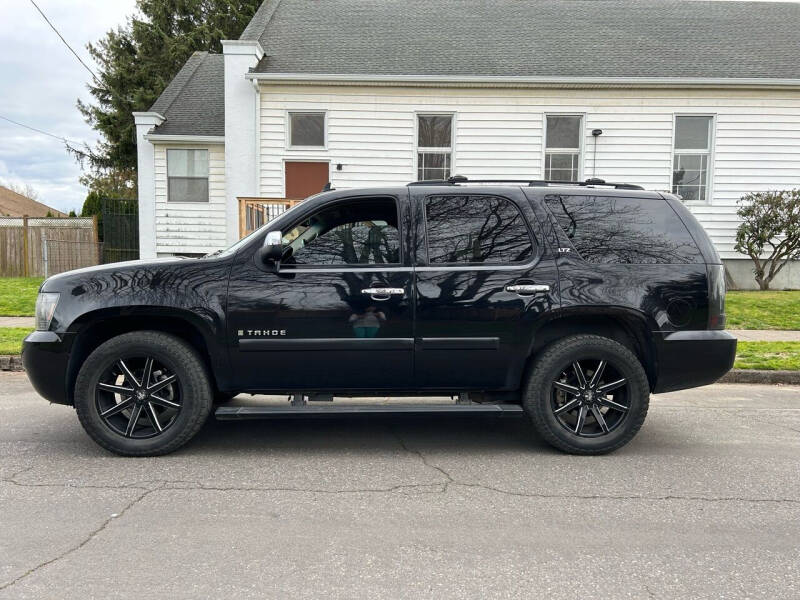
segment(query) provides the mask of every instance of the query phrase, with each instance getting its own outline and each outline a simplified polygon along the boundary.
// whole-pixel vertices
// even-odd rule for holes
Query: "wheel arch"
[[[173,335],[186,342],[197,351],[208,372],[210,380],[215,389],[219,389],[221,383],[228,379],[228,356],[224,349],[224,337],[215,332],[199,314],[186,310],[171,308],[168,312],[150,307],[127,307],[123,310],[115,309],[101,309],[84,314],[71,325],[70,329],[75,337],[71,346],[67,374],[66,387],[69,403],[73,404],[75,383],[80,368],[91,352],[101,344],[121,334],[139,331],[156,331]]]
[[[583,334],[599,335],[614,340],[628,348],[639,358],[646,373],[651,391],[655,387],[657,376],[657,356],[651,333],[653,325],[649,323],[645,315],[635,310],[613,307],[599,307],[588,311],[586,306],[561,311],[545,322],[535,332],[528,353],[524,375],[521,383],[525,381],[537,357],[545,347],[567,336]]]

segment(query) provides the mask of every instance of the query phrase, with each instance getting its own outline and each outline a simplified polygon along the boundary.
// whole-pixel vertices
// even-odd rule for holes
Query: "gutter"
[[[540,77],[518,76],[469,76],[447,75],[382,75],[360,74],[272,73],[260,73],[250,72],[244,76],[253,81],[303,85],[317,84],[385,86],[410,85],[425,87],[493,87],[526,88],[530,87],[545,88],[702,88],[777,89],[800,90],[800,79],[752,78],[607,77]]]
[[[220,136],[185,135],[180,135],[174,134],[170,135],[164,134],[155,134],[151,133],[145,135],[144,139],[151,142],[157,142],[196,143],[223,144],[225,143],[225,136]]]

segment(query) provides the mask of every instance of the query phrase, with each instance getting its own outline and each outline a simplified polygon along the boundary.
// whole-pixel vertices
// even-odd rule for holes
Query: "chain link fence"
[[[50,240],[42,238],[42,275],[46,278],[53,275],[71,270],[101,264],[104,255],[103,250],[104,244],[100,242],[63,240]]]

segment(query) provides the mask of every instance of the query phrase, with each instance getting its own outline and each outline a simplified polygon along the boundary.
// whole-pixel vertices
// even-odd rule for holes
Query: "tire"
[[[627,348],[614,340],[594,335],[577,335],[565,338],[547,347],[535,361],[523,391],[523,406],[537,433],[552,446],[570,454],[591,455],[611,452],[627,444],[637,433],[645,420],[649,404],[649,382],[639,359]],[[595,375],[599,370],[600,374],[595,382]]]
[[[153,456],[167,454],[177,449],[194,437],[206,420],[212,407],[213,395],[205,365],[192,347],[178,337],[155,331],[138,331],[118,336],[104,343],[91,353],[80,368],[75,387],[75,406],[80,423],[95,442],[114,453],[125,456]]]

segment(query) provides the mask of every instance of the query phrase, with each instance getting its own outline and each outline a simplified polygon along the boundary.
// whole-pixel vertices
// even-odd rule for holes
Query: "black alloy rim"
[[[180,382],[177,377],[167,366],[151,356],[133,356],[120,358],[103,372],[95,387],[95,399],[98,412],[103,423],[114,432],[127,438],[144,439],[160,435],[174,423],[181,411],[182,401]]]
[[[601,437],[609,434],[619,427],[626,418],[630,409],[630,397],[628,381],[616,367],[604,360],[581,359],[572,362],[563,369],[552,385],[551,400],[551,408],[559,424],[573,434],[582,437]]]

